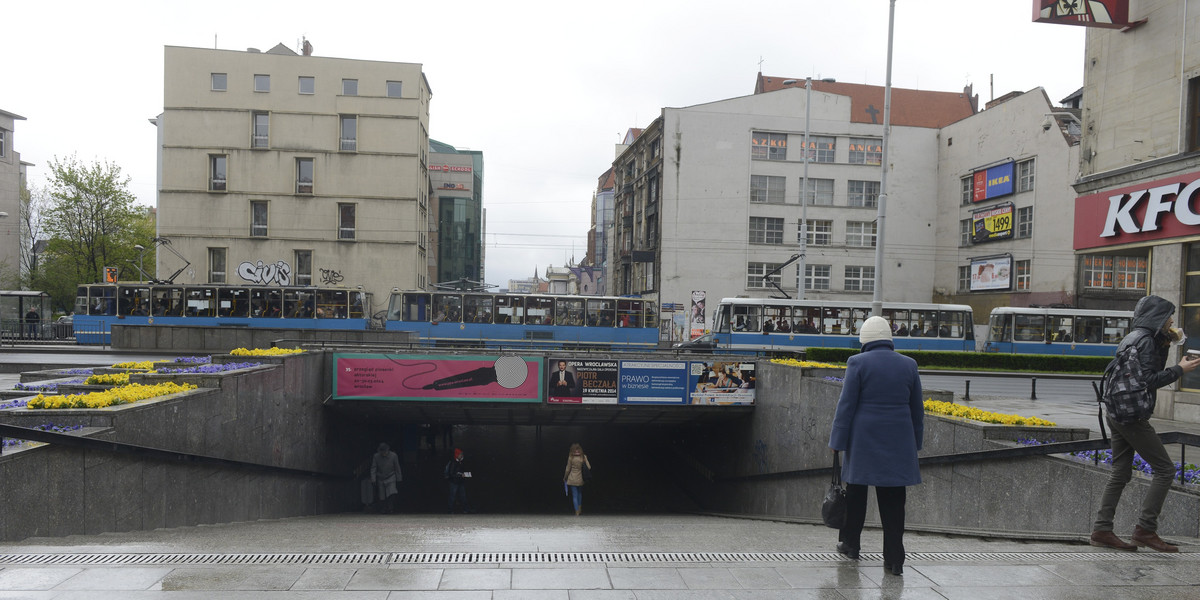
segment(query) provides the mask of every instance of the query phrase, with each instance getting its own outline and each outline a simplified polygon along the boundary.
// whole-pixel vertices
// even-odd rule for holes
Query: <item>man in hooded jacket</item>
[[[1111,431],[1112,467],[1110,477],[1103,494],[1090,539],[1091,545],[1131,551],[1142,545],[1161,552],[1178,552],[1178,548],[1162,540],[1157,534],[1158,518],[1175,474],[1175,466],[1148,418],[1129,423],[1119,423],[1106,414],[1106,420]],[[1148,374],[1144,382],[1153,403],[1157,389],[1175,382],[1184,374],[1200,366],[1200,357],[1183,360],[1177,365],[1165,368],[1170,346],[1175,305],[1160,297],[1151,295],[1140,299],[1135,306],[1132,329],[1118,346],[1117,353],[1135,343],[1142,372]],[[1124,542],[1113,532],[1115,511],[1125,485],[1131,480],[1134,451],[1153,467],[1152,483],[1143,500],[1140,515],[1131,538],[1133,544]]]

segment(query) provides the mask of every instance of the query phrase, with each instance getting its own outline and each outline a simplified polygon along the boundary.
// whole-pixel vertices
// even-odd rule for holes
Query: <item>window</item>
[[[973,200],[973,176],[962,177],[960,181],[960,185],[961,205],[971,205]]]
[[[747,288],[775,288],[764,280],[763,276],[767,273],[778,270],[780,265],[775,263],[749,262],[747,268]],[[767,279],[777,285],[781,283],[781,276],[779,272],[776,272]]]
[[[296,158],[296,165],[297,169],[296,194],[313,194],[313,158]]]
[[[857,247],[874,247],[876,243],[876,224],[873,222],[861,222],[849,221],[847,225],[846,245]]]
[[[265,201],[250,201],[251,213],[251,226],[250,237],[265,237],[267,234],[268,212],[268,203]]]
[[[973,223],[972,219],[962,219],[960,222],[960,247],[971,245],[973,229]]]
[[[881,165],[882,159],[882,145],[881,140],[870,138],[850,138],[849,143],[849,151],[848,162],[852,164]]]
[[[787,159],[787,135],[783,134],[760,132],[752,132],[752,151],[751,158],[757,160],[771,160],[782,161]]]
[[[846,266],[844,272],[844,289],[848,291],[874,292],[874,267],[858,266]]]
[[[1200,77],[1196,77],[1188,80],[1187,105],[1187,141],[1188,151],[1200,150]]]
[[[824,179],[808,178],[807,201],[812,205],[833,205],[834,180],[830,179]]]
[[[848,183],[848,204],[852,207],[876,208],[878,204],[878,198],[880,191],[880,182],[870,181],[860,181],[850,180]]]
[[[354,96],[358,95],[358,79],[343,79],[342,82],[343,89],[341,94],[348,96]]]
[[[1027,238],[1032,236],[1033,214],[1033,206],[1017,208],[1016,229],[1016,238]]]
[[[294,284],[300,286],[307,286],[312,285],[312,250],[294,250]]]
[[[807,152],[804,153],[811,162],[824,163],[831,163],[835,161],[836,140],[834,137],[824,136],[810,136]]]
[[[0,129],[0,158],[5,157],[7,152],[7,131],[3,129]]]
[[[226,258],[227,248],[208,248],[209,262],[209,272],[208,283],[226,283]]]
[[[1117,290],[1145,290],[1147,277],[1147,260],[1139,257],[1116,257],[1114,263],[1115,272],[1114,285]]]
[[[805,285],[807,290],[829,290],[831,282],[831,265],[805,265]]]
[[[832,220],[817,220],[809,219],[807,222],[807,238],[805,241],[806,245],[826,246],[832,243]]]
[[[1025,192],[1033,190],[1035,181],[1035,164],[1034,159],[1030,159],[1017,163],[1017,186],[1016,193]]]
[[[392,98],[398,98],[402,97],[402,81],[386,81],[386,96]]]
[[[753,244],[783,244],[784,218],[756,217],[750,217],[749,238],[749,242]]]
[[[210,155],[210,184],[209,191],[226,191],[227,177],[227,155]]]
[[[211,91],[227,91],[227,73],[211,73]]]
[[[352,203],[338,203],[338,239],[343,240],[354,240],[356,237],[355,225],[356,211],[356,205]]]
[[[270,75],[262,74],[256,74],[254,77],[254,92],[270,92]]]
[[[750,201],[757,203],[781,203],[785,202],[785,184],[786,178],[782,176],[751,175],[751,194]]]
[[[1087,255],[1082,258],[1082,268],[1083,284],[1084,288],[1103,289],[1114,289],[1118,291],[1146,291],[1148,263],[1146,257],[1130,256],[1111,256]]]
[[[254,112],[252,115],[252,148],[267,148],[269,145],[269,113],[263,112]]]
[[[957,291],[960,292],[970,292],[971,268],[968,264],[967,266],[958,266]]]
[[[311,76],[300,76],[298,82],[299,86],[298,91],[301,94],[306,94],[308,95],[315,94],[315,78]]]
[[[1083,267],[1082,271],[1083,281],[1084,288],[1112,288],[1112,277],[1113,257],[1109,256],[1099,256],[1087,255],[1083,257]]]
[[[355,115],[342,115],[340,119],[340,150],[345,151],[357,151],[357,120]]]
[[[1021,291],[1029,291],[1031,288],[1031,260],[1020,260],[1015,262],[1016,282],[1016,290]]]

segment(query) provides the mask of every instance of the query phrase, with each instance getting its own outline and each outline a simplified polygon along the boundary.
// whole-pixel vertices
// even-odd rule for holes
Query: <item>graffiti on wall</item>
[[[292,270],[290,265],[281,259],[273,264],[267,264],[260,260],[256,263],[242,262],[238,268],[238,274],[245,281],[261,285],[271,285],[286,286],[292,283]]]
[[[339,271],[328,269],[320,269],[321,277],[321,283],[324,285],[336,285],[342,282],[344,278]]]

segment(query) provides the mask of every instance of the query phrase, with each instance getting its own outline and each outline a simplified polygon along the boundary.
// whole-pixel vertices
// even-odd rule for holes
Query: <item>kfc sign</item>
[[[1130,25],[1128,18],[1129,0],[1033,0],[1033,22],[1122,29]]]
[[[463,166],[437,165],[433,165],[429,169],[433,171],[472,173],[472,167]]]
[[[1186,236],[1200,235],[1200,215],[1195,208],[1196,192],[1200,190],[1200,173],[1192,173],[1144,184],[1076,198],[1075,215],[1074,248],[1078,250],[1122,244],[1137,243]]]

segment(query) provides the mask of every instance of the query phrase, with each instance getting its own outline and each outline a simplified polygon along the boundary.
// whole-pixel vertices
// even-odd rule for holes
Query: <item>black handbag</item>
[[[587,462],[585,456],[585,459],[581,466],[581,473],[582,479],[585,483],[590,481],[592,478],[592,473],[590,468]]]
[[[839,530],[843,527],[846,517],[846,502],[845,489],[841,486],[840,474],[841,470],[839,453],[834,450],[833,467],[833,473],[830,485],[823,499],[821,512],[823,521],[826,526]]]

